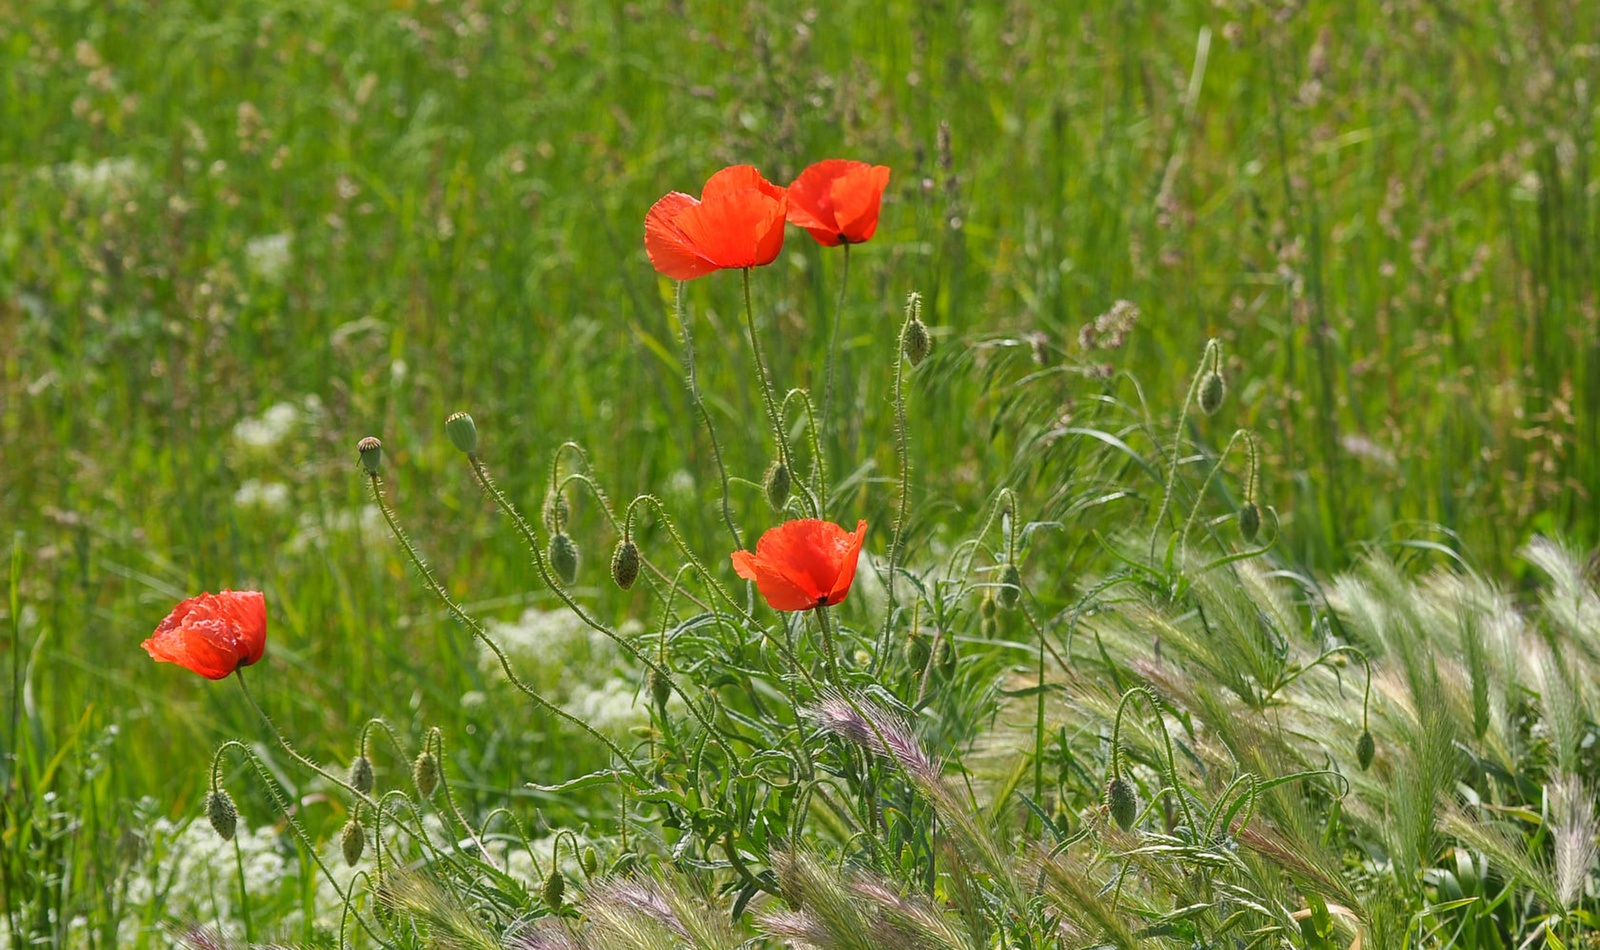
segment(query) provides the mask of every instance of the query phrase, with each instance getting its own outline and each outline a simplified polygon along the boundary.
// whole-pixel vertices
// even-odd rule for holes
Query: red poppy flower
[[[660,273],[678,280],[690,280],[719,269],[758,266],[772,262],[781,249],[787,204],[786,190],[765,180],[754,166],[740,165],[722,169],[707,181],[700,200],[679,192],[668,193],[651,208],[645,220],[645,246],[650,260]]]
[[[842,159],[831,159],[816,163],[805,169],[789,188],[788,221],[805,229],[824,246],[865,242],[874,235],[879,219],[881,198],[890,176],[890,168]]]
[[[206,593],[179,603],[141,646],[158,662],[173,662],[210,679],[223,679],[240,668],[258,662],[264,651],[267,623],[264,595],[260,592],[224,590],[216,595]]]
[[[756,581],[759,592],[775,610],[796,611],[837,604],[845,599],[854,578],[867,523],[862,519],[852,534],[834,523],[813,519],[786,522],[765,532],[759,540],[755,553],[741,550],[730,555],[738,576]]]

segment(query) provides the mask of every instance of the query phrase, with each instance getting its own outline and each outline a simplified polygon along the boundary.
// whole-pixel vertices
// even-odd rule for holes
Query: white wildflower
[[[234,438],[242,445],[258,449],[271,449],[283,441],[302,419],[301,409],[293,403],[281,402],[270,407],[258,417],[248,417],[235,424],[233,431]]]
[[[235,505],[242,508],[257,508],[269,511],[278,511],[286,507],[289,499],[289,487],[281,482],[264,481],[257,479],[248,479],[242,483],[235,493],[234,500]]]
[[[278,283],[286,273],[291,260],[291,236],[287,233],[277,233],[253,238],[248,241],[245,248],[246,261],[249,272],[260,279],[269,283]]]

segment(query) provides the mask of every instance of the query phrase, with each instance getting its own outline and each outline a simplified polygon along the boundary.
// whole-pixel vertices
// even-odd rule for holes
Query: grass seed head
[[[206,816],[219,837],[226,841],[233,839],[237,827],[238,813],[234,802],[227,790],[217,789],[210,793],[206,802]]]
[[[475,453],[478,437],[474,421],[467,412],[456,412],[447,418],[445,424],[447,435],[458,450],[469,455]]]
[[[621,590],[628,591],[637,579],[640,569],[640,553],[636,544],[630,539],[624,539],[618,543],[611,560],[611,572],[613,580]]]

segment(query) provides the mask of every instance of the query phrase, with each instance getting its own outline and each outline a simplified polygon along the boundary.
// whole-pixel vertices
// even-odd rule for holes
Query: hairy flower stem
[[[1111,754],[1111,772],[1113,778],[1121,778],[1121,762],[1120,735],[1124,712],[1130,700],[1137,696],[1144,699],[1150,708],[1164,741],[1167,758],[1167,777],[1172,795],[1176,798],[1188,827],[1193,829],[1198,827],[1179,780],[1174,752],[1160,703],[1153,692],[1145,687],[1133,687],[1125,692],[1118,706],[1113,728]]]
[[[1180,534],[1178,548],[1180,562],[1187,548],[1187,540],[1192,530],[1204,501],[1207,491],[1226,461],[1228,455],[1239,440],[1244,439],[1248,445],[1252,445],[1248,430],[1238,429],[1231,436],[1202,484]],[[1252,472],[1254,455],[1252,449]]]
[[[675,292],[675,316],[682,338],[684,354],[683,359],[690,398],[706,429],[711,446],[713,459],[721,482],[721,514],[736,549],[743,549],[743,544],[731,513],[729,479],[714,425],[699,391],[691,326],[685,311],[685,282],[677,281]]]
[[[896,449],[896,455],[899,466],[898,508],[889,549],[888,572],[886,582],[888,604],[874,659],[873,673],[877,671],[879,664],[886,662],[891,652],[892,623],[897,608],[896,577],[903,534],[908,516],[910,471],[905,411],[904,376],[907,360],[897,344],[904,337],[905,329],[913,318],[914,311],[909,306],[896,342],[896,369],[894,390]]]
[[[837,298],[826,366],[824,397],[821,418],[822,425],[825,430],[830,421],[834,390],[835,366],[837,358],[839,336],[849,272],[851,244],[847,241],[843,243],[843,259],[839,290]]]
[[[527,684],[515,673],[506,654],[475,619],[459,606],[434,576],[431,570],[398,524],[382,493],[380,475],[368,474],[371,493],[392,533],[429,588],[451,614],[494,653],[509,681],[517,689],[545,710],[585,731],[600,742],[642,782],[647,777],[616,743],[581,719],[548,700]],[[546,568],[536,548],[535,555],[542,574]]]
[[[1163,493],[1162,503],[1152,527],[1149,542],[1149,558],[1154,561],[1156,539],[1170,506],[1176,488],[1177,472],[1182,446],[1184,428],[1201,382],[1219,346],[1217,339],[1207,340],[1202,357],[1192,378],[1174,431],[1172,450],[1170,454],[1169,471]]]
[[[528,545],[535,568],[546,585],[582,623],[609,638],[641,665],[668,679],[686,706],[734,763],[740,761],[702,711],[683,689],[671,680],[669,671],[625,637],[596,619],[581,606],[553,574],[531,526],[493,481],[477,454],[469,454],[468,460],[480,486],[512,520]],[[500,657],[508,675],[513,675],[502,651],[482,630],[480,626],[452,603],[446,602],[459,617],[465,618],[473,630]],[[579,723],[593,735],[602,736],[596,730],[562,710],[563,717]],[[437,596],[448,598],[447,593],[427,574]],[[523,690],[550,708],[556,708],[528,688]],[[642,778],[643,774],[631,760],[625,759],[634,774]],[[609,748],[620,753],[614,742],[604,739]],[[411,552],[409,541],[402,537],[404,543]],[[376,493],[376,476],[372,476]],[[420,560],[414,558],[421,569]]]
[[[818,622],[821,629],[822,647],[825,658],[825,667],[828,673],[828,679],[835,686],[842,686],[838,667],[837,652],[837,647],[832,629],[828,607],[817,607],[813,612],[817,615]]]
[[[774,394],[773,384],[768,372],[759,342],[755,320],[751,291],[750,268],[742,269],[742,283],[746,317],[751,346],[758,371],[764,403],[777,445],[780,462],[793,472],[793,465],[787,436],[783,429]]]

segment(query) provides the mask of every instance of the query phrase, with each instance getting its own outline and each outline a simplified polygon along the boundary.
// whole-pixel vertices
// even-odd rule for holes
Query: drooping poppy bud
[[[765,495],[772,508],[776,511],[783,511],[791,491],[791,478],[788,468],[780,461],[774,461],[769,468],[764,479],[763,487]]]
[[[264,596],[261,592],[224,590],[215,595],[205,593],[178,603],[142,646],[155,661],[174,663],[210,679],[223,679],[240,668],[259,662],[264,652],[267,629],[267,618]]]
[[[1221,406],[1225,396],[1225,384],[1222,375],[1214,369],[1202,379],[1199,395],[1199,404],[1202,411],[1207,415],[1215,414]]]
[[[619,588],[625,591],[629,590],[639,575],[641,562],[640,553],[636,544],[630,539],[624,539],[618,543],[611,560],[611,570],[612,578]]]
[[[943,679],[950,679],[956,671],[958,656],[952,637],[946,636],[940,639],[938,651],[935,660],[936,671]]]
[[[552,911],[559,911],[562,906],[565,887],[564,875],[557,869],[553,867],[543,883],[541,894],[545,904]]]
[[[1367,770],[1374,760],[1376,748],[1374,738],[1369,731],[1364,731],[1357,741],[1357,760],[1360,767],[1363,771]]]
[[[431,798],[438,785],[440,778],[440,772],[438,760],[430,751],[425,750],[418,755],[413,764],[412,774],[413,780],[423,798]]]
[[[382,452],[382,443],[375,437],[370,436],[360,440],[357,447],[360,463],[368,475],[378,475],[381,466]]]
[[[364,850],[365,838],[364,829],[358,820],[353,818],[346,823],[341,832],[340,841],[342,855],[348,866],[354,866],[360,859]]]
[[[765,532],[759,540],[755,552],[737,551],[730,555],[737,574],[745,579],[755,581],[762,596],[774,610],[799,611],[837,604],[844,600],[853,581],[867,526],[866,520],[859,520],[856,531],[849,532],[834,523],[813,519],[788,521]]]
[[[647,677],[652,699],[658,710],[664,710],[672,692],[672,684],[669,677],[652,667]]]
[[[1254,501],[1247,501],[1239,510],[1237,518],[1237,526],[1242,539],[1247,543],[1253,543],[1257,538],[1261,525],[1260,510]]]
[[[206,801],[206,815],[215,832],[225,841],[232,840],[236,831],[238,815],[234,801],[226,790],[218,788],[209,794]]]
[[[1137,797],[1131,785],[1119,776],[1112,779],[1106,789],[1105,801],[1111,816],[1120,829],[1126,832],[1131,830],[1137,817],[1138,807]]]
[[[806,229],[818,242],[826,246],[865,242],[874,235],[879,219],[882,195],[890,176],[890,168],[851,160],[831,159],[813,164],[804,170],[788,189],[787,221]]]
[[[569,518],[569,508],[564,493],[553,489],[546,494],[542,510],[542,519],[546,531],[552,534],[564,531]]]
[[[919,630],[914,629],[907,634],[904,650],[907,667],[918,674],[926,668],[931,655],[931,644],[928,637]]]
[[[1015,608],[1019,602],[1021,579],[1020,571],[1014,563],[1007,563],[1002,570],[1000,577],[1000,587],[994,591],[995,599],[1000,607],[1010,610]]]
[[[364,795],[370,793],[374,786],[374,775],[371,761],[364,755],[359,755],[351,762],[348,772],[347,781],[355,790]]]
[[[579,560],[578,548],[572,538],[564,532],[557,532],[551,536],[548,548],[548,557],[551,565],[563,585],[571,586],[575,581],[577,576]]]
[[[472,455],[476,451],[478,437],[474,421],[467,412],[457,412],[448,417],[445,423],[447,434],[456,448],[466,454]]]
[[[986,591],[981,601],[979,609],[980,617],[986,620],[993,619],[997,612],[998,608],[993,591]]]

